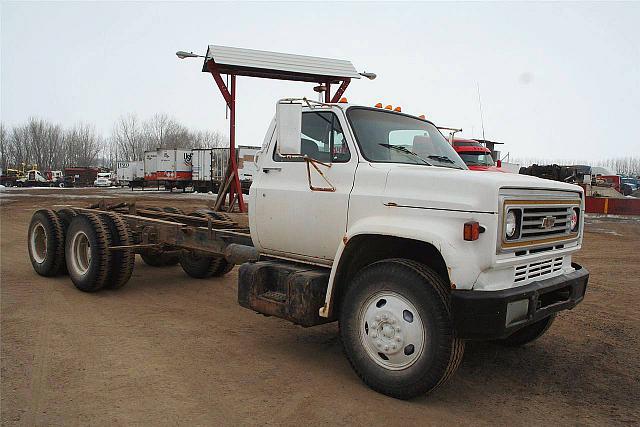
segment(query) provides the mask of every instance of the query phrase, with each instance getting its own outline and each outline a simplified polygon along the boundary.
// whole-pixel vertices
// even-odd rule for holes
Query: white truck
[[[578,186],[521,175],[471,172],[431,121],[387,109],[340,103],[323,103],[289,99],[280,101],[256,159],[257,172],[249,192],[249,215],[202,211],[186,214],[175,207],[161,211],[124,203],[54,211],[44,209],[35,213],[29,228],[29,252],[34,269],[42,275],[58,274],[64,261],[72,281],[83,292],[123,286],[132,274],[134,253],[179,251],[179,262],[187,274],[199,278],[221,276],[239,263],[238,302],[244,307],[308,327],[338,320],[344,350],[357,375],[374,390],[398,398],[409,398],[432,391],[451,377],[462,359],[466,340],[497,340],[507,345],[523,345],[536,339],[548,330],[557,312],[575,307],[584,298],[589,272],[572,261],[572,255],[582,247],[584,194]]]

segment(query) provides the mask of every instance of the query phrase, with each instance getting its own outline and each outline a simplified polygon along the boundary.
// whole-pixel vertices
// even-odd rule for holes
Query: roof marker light
[[[376,108],[381,108],[383,107],[382,103],[378,103],[376,104],[375,105]]]
[[[400,112],[402,111],[400,106],[397,107],[393,110],[396,112]]]
[[[392,105],[388,105],[384,108],[387,110],[391,110],[393,109]]]
[[[425,119],[426,119],[425,115],[423,114],[419,116],[419,118],[424,120]]]
[[[346,97],[342,97],[339,101],[339,103],[348,103],[348,101]]]

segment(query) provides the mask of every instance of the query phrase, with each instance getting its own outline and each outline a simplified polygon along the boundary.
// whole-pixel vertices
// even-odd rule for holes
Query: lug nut
[[[385,351],[388,351],[389,350],[389,346],[387,344],[384,348]]]
[[[395,341],[396,339],[396,343],[397,341],[398,343],[402,340],[401,339],[400,337],[396,337]]]

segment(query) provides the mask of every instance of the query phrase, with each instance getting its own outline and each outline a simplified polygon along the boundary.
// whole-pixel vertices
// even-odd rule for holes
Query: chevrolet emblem
[[[543,218],[542,223],[540,226],[540,228],[545,229],[552,229],[555,224],[555,220],[556,220],[554,216],[545,216],[547,217]]]

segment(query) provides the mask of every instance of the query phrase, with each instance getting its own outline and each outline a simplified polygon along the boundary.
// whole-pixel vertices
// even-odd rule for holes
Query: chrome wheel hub
[[[72,253],[72,265],[76,273],[80,275],[86,274],[89,268],[91,260],[91,249],[88,237],[85,233],[80,231],[75,234],[71,243]]]
[[[362,307],[359,314],[359,321],[362,343],[368,354],[377,364],[391,370],[401,370],[410,367],[420,356],[424,349],[426,338],[426,332],[416,308],[409,300],[397,293],[390,291],[382,291],[369,298]]]
[[[46,243],[47,236],[46,231],[44,227],[40,222],[33,228],[30,240],[31,252],[34,259],[38,264],[42,264],[46,257],[47,252]]]

